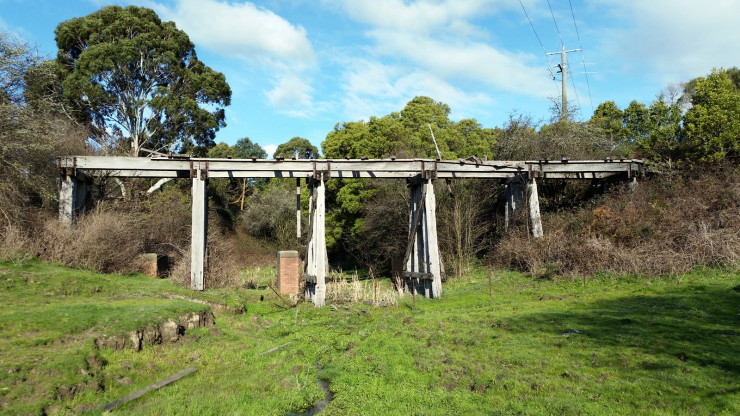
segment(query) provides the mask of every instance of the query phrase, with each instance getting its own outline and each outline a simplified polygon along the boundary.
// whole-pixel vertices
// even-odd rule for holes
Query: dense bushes
[[[500,240],[490,258],[493,265],[521,270],[537,276],[568,275],[589,275],[598,272],[656,275],[686,272],[697,266],[732,267],[740,266],[740,169],[732,165],[699,172],[668,173],[639,183],[636,189],[621,188],[610,194],[592,202],[583,209],[550,213],[544,217],[545,237],[540,240],[531,239],[524,230],[518,230]]]

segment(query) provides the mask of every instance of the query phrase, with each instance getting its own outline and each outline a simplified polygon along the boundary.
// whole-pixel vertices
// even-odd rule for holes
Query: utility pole
[[[561,120],[567,118],[567,71],[566,73],[567,63],[566,54],[572,52],[581,51],[581,49],[565,50],[564,44],[562,51],[558,52],[551,52],[546,55],[552,55],[561,54],[561,63],[557,66],[559,66],[562,80],[562,95],[561,116]]]

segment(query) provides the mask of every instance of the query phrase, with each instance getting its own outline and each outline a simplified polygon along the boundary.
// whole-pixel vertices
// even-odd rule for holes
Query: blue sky
[[[0,26],[36,44],[40,55],[55,56],[54,29],[61,21],[89,14],[108,4],[145,6],[154,9],[162,19],[173,21],[190,36],[202,61],[224,74],[232,89],[232,104],[227,110],[227,126],[217,133],[217,139],[231,144],[246,136],[269,150],[297,135],[308,139],[318,147],[337,122],[362,120],[400,110],[416,95],[426,95],[451,106],[451,119],[475,118],[485,127],[502,126],[512,112],[524,113],[536,121],[549,121],[552,98],[559,100],[560,78],[553,80],[548,69],[559,64],[559,56],[546,57],[545,52],[582,48],[583,52],[568,53],[570,102],[580,107],[579,117],[586,121],[599,103],[612,99],[623,109],[634,99],[647,104],[668,87],[711,72],[714,67],[740,66],[740,32],[735,25],[740,14],[740,0],[464,0],[414,1],[392,0],[270,0],[249,2],[237,0],[151,0],[129,1],[71,0],[0,0]]]

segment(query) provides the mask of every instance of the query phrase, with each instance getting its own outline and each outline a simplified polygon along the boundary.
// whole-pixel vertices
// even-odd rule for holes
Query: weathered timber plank
[[[61,178],[61,183],[59,197],[59,217],[60,221],[66,224],[72,224],[74,217],[74,206],[76,182],[75,176],[70,175],[63,175]]]
[[[423,186],[428,189],[425,196],[426,202],[424,209],[424,217],[426,248],[425,246],[427,264],[426,269],[432,276],[432,281],[425,284],[425,296],[428,298],[441,298],[442,293],[441,272],[441,258],[439,252],[437,232],[436,209],[436,199],[433,186],[433,182],[430,180]]]
[[[401,273],[402,277],[406,278],[419,279],[433,280],[434,276],[432,273],[414,272],[409,272],[405,271]]]
[[[581,179],[602,178],[614,173],[640,173],[643,168],[642,162],[631,160],[606,162],[602,161],[570,161],[566,163],[553,162],[497,161],[487,161],[479,164],[455,161],[421,159],[391,160],[386,159],[364,160],[291,160],[283,161],[263,159],[195,159],[187,160],[155,158],[77,156],[60,158],[59,167],[66,168],[107,171],[109,175],[144,177],[188,177],[192,163],[208,163],[209,177],[230,177],[235,178],[256,177],[280,177],[303,178],[311,176],[317,171],[330,171],[330,177],[353,178],[406,178],[418,174],[423,170],[432,171],[439,178],[508,178],[519,173],[531,170],[533,175],[544,178],[556,178]],[[560,176],[571,173],[576,176]]]
[[[208,212],[207,201],[207,182],[205,178],[205,171],[198,166],[197,169],[197,176],[192,179],[192,204],[191,221],[192,225],[191,244],[191,288],[195,290],[204,290],[204,285],[205,256],[207,240],[207,227],[208,223],[207,216]]]
[[[106,405],[102,409],[102,411],[107,412],[120,405],[136,399],[142,396],[149,391],[156,390],[169,384],[193,372],[198,370],[194,367],[190,367],[184,370],[164,379],[145,387]]]
[[[541,238],[544,236],[540,211],[537,184],[535,179],[533,179],[529,182],[527,191],[529,199],[528,200],[531,235],[535,238]]]

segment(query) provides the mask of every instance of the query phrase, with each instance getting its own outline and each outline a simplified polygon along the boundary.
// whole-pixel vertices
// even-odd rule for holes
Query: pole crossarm
[[[292,160],[252,159],[170,158],[114,157],[110,156],[69,156],[58,158],[57,164],[60,169],[71,169],[101,176],[156,178],[191,178],[196,165],[207,163],[208,178],[313,178],[317,172],[327,172],[330,178],[411,178],[419,176],[430,179],[450,179],[455,178],[478,179],[507,179],[526,173],[531,178],[554,179],[602,179],[621,175],[630,178],[644,174],[644,164],[642,160],[632,159],[580,160],[487,161],[463,159],[457,160],[413,159],[304,159]]]

